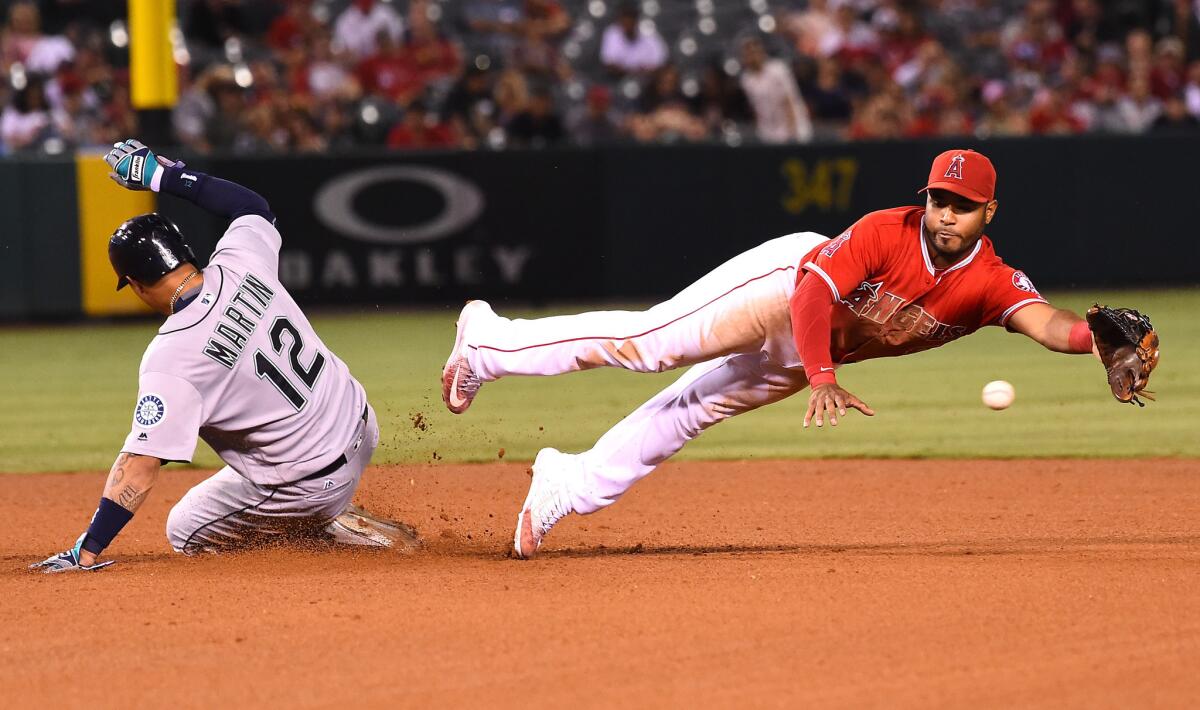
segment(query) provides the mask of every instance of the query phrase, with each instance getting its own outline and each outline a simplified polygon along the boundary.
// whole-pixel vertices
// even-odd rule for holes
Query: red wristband
[[[1092,352],[1093,338],[1086,321],[1080,321],[1075,323],[1070,332],[1068,340],[1068,344],[1069,352],[1083,354]]]
[[[823,371],[809,376],[809,384],[812,389],[818,386],[830,384],[836,384],[836,378],[834,372]]]

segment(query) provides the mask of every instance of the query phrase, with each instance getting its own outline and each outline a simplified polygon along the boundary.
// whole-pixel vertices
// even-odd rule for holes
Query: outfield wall
[[[189,158],[190,166],[245,184],[268,197],[284,238],[280,274],[301,303],[375,305],[457,302],[469,296],[526,300],[640,298],[668,295],[726,258],[773,236],[806,229],[836,235],[866,211],[917,202],[931,157],[949,145],[930,141],[783,147],[674,147],[487,153],[392,153],[266,158]],[[1190,160],[1198,141],[1168,137],[1094,138],[993,140],[981,145],[997,166],[1000,211],[989,233],[1003,258],[1026,271],[1040,288],[1107,285],[1136,286],[1200,283],[1200,253],[1192,216],[1197,183]],[[105,166],[95,156],[61,160],[0,161],[0,202],[6,219],[0,238],[0,319],[30,319],[138,312],[128,293],[114,294],[104,252],[104,238],[126,216],[156,208],[155,195],[126,192],[107,182]],[[181,200],[159,197],[156,207],[179,223],[205,259],[224,225]]]

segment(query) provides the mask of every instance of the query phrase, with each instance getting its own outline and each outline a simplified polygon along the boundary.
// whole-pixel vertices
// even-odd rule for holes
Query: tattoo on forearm
[[[125,475],[125,470],[124,466],[128,460],[128,453],[120,453],[114,463],[110,475],[110,486],[114,487],[122,481]]]
[[[131,485],[125,485],[117,495],[116,502],[123,507],[131,511],[136,511],[140,506],[148,494],[149,490],[139,490]]]

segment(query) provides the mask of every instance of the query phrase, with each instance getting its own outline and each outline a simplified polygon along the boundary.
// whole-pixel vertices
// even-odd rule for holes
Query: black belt
[[[319,470],[287,485],[291,485],[301,482],[315,479],[323,477],[336,471],[346,464],[348,460],[344,451],[336,459],[326,466]],[[365,423],[368,418],[368,409],[365,404],[361,419]]]

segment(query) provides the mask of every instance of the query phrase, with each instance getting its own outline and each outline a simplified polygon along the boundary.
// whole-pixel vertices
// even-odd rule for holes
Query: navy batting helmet
[[[196,257],[178,229],[171,221],[155,212],[138,216],[126,221],[116,229],[110,239],[108,249],[110,261],[118,277],[117,291],[127,285],[130,278],[137,280],[140,284],[152,285],[165,275],[185,263],[197,264]]]

